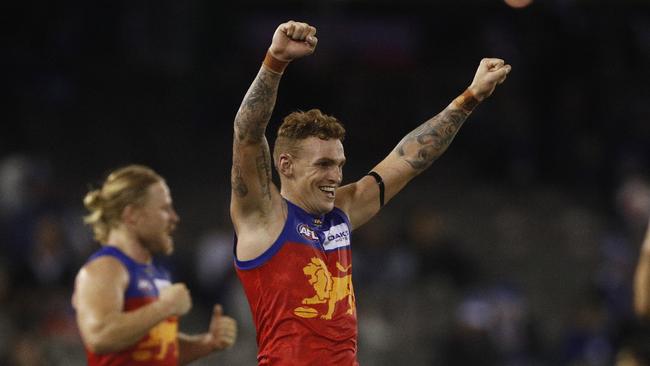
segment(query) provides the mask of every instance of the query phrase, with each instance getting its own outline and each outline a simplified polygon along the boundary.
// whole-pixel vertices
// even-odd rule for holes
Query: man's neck
[[[128,256],[137,262],[147,264],[151,262],[152,257],[150,251],[143,247],[140,242],[136,239],[134,235],[127,231],[120,228],[110,231],[107,244],[118,248]]]
[[[284,189],[284,187],[282,187],[280,192],[281,196],[295,205],[299,207],[306,212],[311,213],[309,209],[300,198],[299,195],[293,193],[294,191],[290,189]]]
[[[319,216],[325,214],[316,212],[307,205],[305,204],[305,200],[300,197],[299,195],[291,193],[291,190],[281,190],[281,196],[283,197],[309,214]]]

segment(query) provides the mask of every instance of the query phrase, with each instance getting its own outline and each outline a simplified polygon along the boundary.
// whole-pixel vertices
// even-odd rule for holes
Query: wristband
[[[479,101],[469,89],[467,89],[453,101],[454,105],[466,112],[471,113],[476,106],[480,103]]]
[[[289,63],[288,61],[283,61],[276,59],[278,58],[273,57],[269,50],[268,50],[264,59],[263,64],[268,70],[274,73],[282,75],[285,69]]]
[[[372,171],[365,175],[371,176],[373,177],[378,185],[379,189],[379,204],[380,208],[384,206],[385,185],[384,184],[382,177],[377,173],[373,171]]]

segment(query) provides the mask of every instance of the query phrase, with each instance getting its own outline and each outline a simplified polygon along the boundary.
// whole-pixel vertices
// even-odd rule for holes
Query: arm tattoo
[[[262,196],[271,200],[271,168],[269,148],[265,138],[265,130],[272,113],[275,104],[280,75],[273,73],[261,68],[258,74],[246,94],[235,118],[234,125],[235,131],[233,145],[233,162],[231,176],[232,189],[235,195],[240,198],[246,197],[250,191],[242,171],[241,153],[239,149],[245,144],[260,144],[260,154],[255,160],[255,165],[259,179]]]
[[[245,141],[253,143],[259,143],[263,139],[266,127],[271,116],[276,101],[277,91],[281,75],[272,73],[262,68],[253,82],[246,95],[235,118],[235,138],[240,141]]]
[[[258,176],[262,194],[270,201],[271,199],[271,162],[269,150],[268,146],[265,143],[261,148],[260,155],[256,159],[256,164]]]
[[[398,144],[395,149],[399,156],[403,158],[412,168],[420,172],[429,167],[437,158],[443,154],[468,116],[469,114],[461,110],[447,108],[439,114],[427,121],[405,136]]]
[[[248,193],[248,188],[243,179],[241,172],[241,167],[238,159],[236,154],[234,154],[233,164],[232,168],[231,177],[231,183],[232,189],[236,196],[241,198],[245,197]]]

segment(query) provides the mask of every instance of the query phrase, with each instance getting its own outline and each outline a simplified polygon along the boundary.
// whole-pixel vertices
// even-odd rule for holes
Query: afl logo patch
[[[319,239],[318,238],[315,232],[305,224],[299,224],[297,227],[297,231],[300,235],[308,240],[312,241],[316,241]]]
[[[137,286],[139,290],[145,293],[148,293],[152,291],[153,289],[153,287],[149,280],[143,279],[139,279],[137,283]]]

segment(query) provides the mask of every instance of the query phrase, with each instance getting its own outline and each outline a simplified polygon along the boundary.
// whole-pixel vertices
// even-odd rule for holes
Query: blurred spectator
[[[0,160],[0,217],[4,219],[10,218],[31,205],[34,198],[31,188],[33,186],[34,162],[27,156],[17,154],[8,156]]]
[[[480,277],[480,266],[469,254],[464,252],[458,240],[452,237],[443,214],[432,208],[423,206],[413,210],[406,221],[406,231],[405,235],[409,246],[415,251],[414,255],[417,259],[416,273],[419,280],[428,280],[433,276],[438,276],[450,282],[459,290],[463,290],[475,284]]]
[[[49,366],[50,362],[47,358],[44,344],[46,340],[41,337],[34,331],[24,331],[16,336],[13,340],[11,347],[12,351],[9,364],[13,366]]]
[[[465,298],[459,305],[456,315],[454,327],[447,339],[443,341],[440,361],[433,364],[456,366],[477,365],[496,366],[503,365],[504,360],[500,354],[498,347],[493,338],[489,334],[490,328],[494,326],[494,311],[488,298],[480,294],[474,294]]]
[[[511,286],[503,285],[498,285],[492,287],[477,289],[468,293],[458,305],[454,326],[451,336],[444,344],[440,364],[451,365],[466,365],[475,364],[513,366],[543,364],[545,357],[538,336],[538,331],[528,308],[527,301],[521,292]]]
[[[12,314],[11,312],[13,304],[11,296],[12,288],[12,280],[5,261],[6,260],[0,259],[0,364],[8,364],[8,358],[11,352],[11,346],[10,341],[14,335],[14,330]]]
[[[563,343],[562,358],[561,365],[574,366],[603,366],[612,364],[615,351],[613,342],[612,335],[608,326],[608,316],[607,309],[598,293],[593,293],[584,295],[584,301],[578,306],[570,317]]]
[[[610,237],[603,237],[600,248],[601,256],[600,262],[594,278],[595,284],[600,291],[603,297],[604,305],[606,306],[609,322],[615,325],[630,320],[633,316],[633,307],[632,303],[633,287],[632,282],[636,260],[636,256],[630,245],[629,241],[622,237]]]
[[[32,246],[31,251],[27,260],[30,271],[35,278],[36,282],[41,285],[49,285],[64,284],[66,280],[71,280],[73,273],[70,269],[73,264],[70,252],[65,246],[66,240],[64,233],[62,224],[57,217],[50,214],[48,214],[38,217],[33,231]]]
[[[219,303],[223,304],[229,301],[228,292],[234,278],[233,257],[233,233],[225,230],[215,230],[204,234],[199,240],[198,245],[194,252],[194,261],[196,281],[199,287],[198,292],[201,299],[207,304]]]
[[[647,223],[648,217],[650,217],[650,184],[644,177],[637,175],[632,175],[624,178],[616,191],[615,196],[617,210],[631,234],[639,235],[639,232],[643,232]]]

